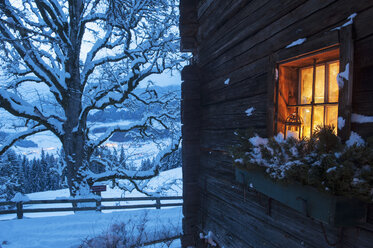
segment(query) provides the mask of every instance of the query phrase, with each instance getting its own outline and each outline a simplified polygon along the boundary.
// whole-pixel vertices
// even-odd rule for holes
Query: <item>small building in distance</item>
[[[325,247],[364,248],[373,247],[373,205],[364,203],[365,213],[362,223],[346,226],[338,226],[326,224],[307,214],[308,202],[303,200],[305,212],[300,211],[264,193],[239,182],[229,148],[238,142],[235,132],[239,130],[253,129],[262,137],[271,137],[286,130],[286,119],[294,113],[302,119],[302,130],[293,130],[296,136],[310,137],[317,125],[332,125],[338,128],[338,136],[344,141],[348,139],[352,131],[365,138],[373,135],[373,0],[283,0],[180,0],[180,19],[181,51],[192,53],[191,63],[182,70],[183,175],[184,185],[183,227],[184,233],[182,240],[183,247],[203,247],[209,236],[221,247],[254,248],[288,248],[305,247],[320,248]]]

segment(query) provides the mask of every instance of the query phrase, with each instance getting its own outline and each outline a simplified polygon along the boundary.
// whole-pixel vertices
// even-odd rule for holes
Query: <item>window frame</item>
[[[270,137],[276,135],[279,131],[283,132],[282,130],[278,130],[279,78],[280,65],[292,61],[318,54],[320,54],[332,49],[339,49],[339,55],[337,59],[339,60],[339,72],[344,72],[349,65],[348,79],[344,81],[344,87],[339,89],[338,108],[338,121],[341,117],[346,125],[338,125],[338,136],[344,141],[349,138],[351,130],[351,124],[352,98],[354,63],[354,48],[353,25],[349,25],[337,30],[331,31],[315,38],[310,38],[301,45],[289,48],[284,48],[273,53],[269,56],[268,81],[267,88],[268,92],[267,97],[267,136]]]

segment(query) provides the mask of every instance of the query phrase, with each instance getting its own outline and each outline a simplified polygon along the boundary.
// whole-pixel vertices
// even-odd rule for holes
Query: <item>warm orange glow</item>
[[[303,136],[308,137],[310,136],[311,126],[311,107],[301,107],[300,110],[300,116],[302,117],[304,126],[303,127]]]
[[[323,126],[324,122],[324,106],[315,106],[313,112],[314,110],[313,117],[313,129],[314,129],[318,126]]]
[[[105,146],[108,147],[116,147],[119,145],[115,143],[106,143]]]
[[[305,68],[301,70],[301,95],[301,104],[307,104],[311,103],[312,99],[312,94],[313,74],[313,69],[312,67],[310,68]]]
[[[329,74],[328,97],[328,101],[331,102],[338,102],[339,93],[339,89],[337,81],[337,76],[339,72],[339,62],[329,63]]]
[[[338,106],[334,105],[336,106],[330,106],[326,107],[326,123],[327,125],[331,125],[335,127],[334,132],[337,133],[337,129],[338,111]]]
[[[326,100],[324,100],[325,96],[325,66],[323,65],[316,67],[316,71],[315,88],[315,94],[314,99],[315,103],[322,103]]]
[[[339,72],[339,62],[337,61],[316,66],[315,79],[313,83],[314,67],[308,67],[300,69],[300,97],[299,104],[313,104],[310,106],[299,107],[299,113],[302,118],[304,123],[303,130],[303,136],[310,137],[312,128],[314,131],[317,126],[332,125],[335,127],[335,132],[337,132],[338,106],[338,96],[339,90],[336,77]],[[324,103],[328,103],[328,105],[324,105]],[[312,105],[317,103],[318,105]]]

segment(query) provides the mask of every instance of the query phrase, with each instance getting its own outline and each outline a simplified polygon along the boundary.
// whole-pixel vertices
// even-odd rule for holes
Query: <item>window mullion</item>
[[[316,68],[316,60],[314,60],[313,68],[313,72],[312,87],[312,92],[311,109],[311,122],[310,137],[312,136],[313,128],[313,124],[314,110],[315,98],[314,100],[315,96],[315,90]]]
[[[330,99],[329,98],[329,63],[326,63],[325,66],[325,98],[324,98],[326,103],[329,103]]]
[[[325,103],[329,103],[329,92],[328,94],[329,88],[329,81],[328,83],[329,77],[329,64],[327,63],[325,63],[324,67],[325,67],[324,84],[324,103]],[[327,105],[325,104],[324,107],[324,113],[323,124],[325,127],[326,123],[326,119],[327,113],[328,108],[326,107]]]

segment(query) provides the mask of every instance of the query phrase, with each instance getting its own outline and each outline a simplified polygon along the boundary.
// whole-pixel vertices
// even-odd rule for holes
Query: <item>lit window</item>
[[[276,102],[277,102],[276,113],[275,131],[284,133],[287,137],[289,135],[297,137],[310,137],[318,125],[319,126],[329,125],[334,126],[335,133],[337,131],[338,109],[339,89],[337,81],[337,76],[339,72],[339,49],[336,49],[323,52],[318,52],[313,55],[308,55],[285,61],[280,63],[278,68],[279,73]],[[298,126],[293,123],[289,123],[289,119],[299,120],[300,124]]]
[[[303,120],[303,136],[310,137],[312,129],[314,131],[317,126],[331,125],[335,127],[335,133],[337,129],[338,109],[338,96],[339,90],[337,82],[337,75],[339,71],[339,61],[334,61],[321,64],[316,64],[310,67],[300,68],[300,91],[299,93],[300,97],[298,103],[299,111],[298,113]]]

